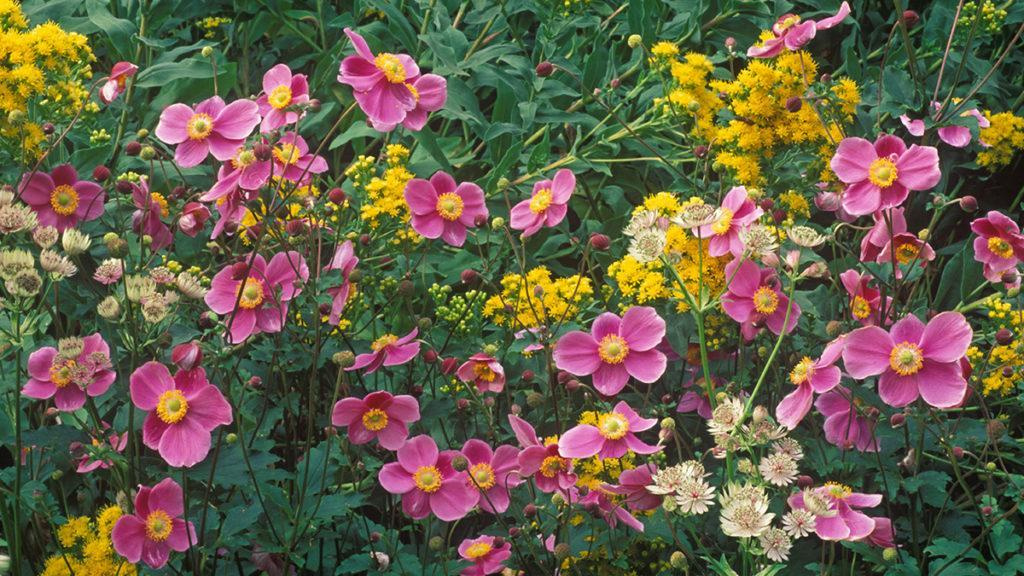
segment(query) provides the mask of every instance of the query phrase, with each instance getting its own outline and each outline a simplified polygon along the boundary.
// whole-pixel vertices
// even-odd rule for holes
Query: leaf
[[[993,549],[997,557],[1001,559],[1012,552],[1021,552],[1023,537],[1015,532],[1014,525],[1008,521],[1004,520],[992,527],[991,540]]]
[[[129,57],[132,37],[137,33],[136,27],[131,21],[114,17],[107,7],[107,3],[96,0],[86,0],[85,5],[89,20],[105,33],[110,40],[120,59],[125,59]]]
[[[966,298],[984,282],[983,265],[975,260],[972,246],[965,241],[961,250],[949,260],[943,271],[936,294],[934,309],[950,309],[956,307],[960,303],[966,303]]]
[[[205,59],[190,58],[182,61],[157,64],[139,72],[135,84],[138,88],[147,88],[160,87],[172,81],[185,78],[192,79],[206,79],[214,77],[211,63]]]
[[[422,146],[439,165],[448,172],[455,172],[444,152],[442,151],[437,142],[437,136],[431,131],[429,127],[424,126],[422,130],[414,134],[418,144]]]
[[[919,494],[924,502],[930,506],[939,507],[944,503],[947,497],[946,487],[951,479],[947,473],[936,471],[924,471],[913,477],[907,478],[903,484],[908,493],[913,494]]]

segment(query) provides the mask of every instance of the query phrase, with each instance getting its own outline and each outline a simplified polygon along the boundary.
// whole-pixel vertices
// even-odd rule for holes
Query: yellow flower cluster
[[[978,375],[981,381],[983,394],[987,395],[998,394],[1004,396],[1011,394],[1024,380],[1024,339],[1016,338],[1007,344],[995,344],[986,352],[977,346],[972,346],[968,351],[968,357],[975,369],[981,371]],[[998,329],[1007,328],[1014,334],[1019,334],[1024,327],[1024,310],[1014,310],[1011,304],[1002,299],[1000,295],[993,295],[986,303],[989,318],[997,322],[994,327]]]
[[[122,576],[133,576],[137,573],[134,565],[128,563],[113,550],[111,540],[111,532],[117,520],[123,515],[123,511],[116,505],[111,505],[102,509],[93,520],[88,517],[73,517],[57,529],[57,538],[62,550],[46,560],[41,576],[108,576],[114,574]]]
[[[791,226],[799,219],[805,219],[810,217],[810,206],[808,200],[801,194],[793,190],[789,190],[777,196],[779,201],[786,214],[783,225],[787,227]]]
[[[679,54],[679,48],[673,43],[665,41],[659,41],[652,46],[650,50],[651,55],[647,61],[653,66],[659,66],[667,64]]]
[[[985,116],[990,120],[990,126],[980,130],[980,139],[987,147],[978,153],[977,163],[990,171],[994,171],[1009,164],[1016,153],[1024,149],[1024,118],[1017,116],[1011,112],[1004,112],[996,114],[986,111]]]
[[[496,323],[513,329],[536,328],[574,319],[582,305],[593,297],[593,290],[590,279],[577,275],[561,278],[553,278],[548,267],[540,266],[529,271],[525,276],[513,273],[505,275],[501,281],[502,293],[491,296],[484,304],[483,315]]]
[[[400,145],[391,145],[386,148],[384,169],[378,174],[377,165],[371,157],[361,156],[344,172],[356,192],[365,191],[366,201],[360,208],[361,219],[368,222],[371,228],[378,228],[386,219],[397,220],[406,228],[410,215],[404,196],[405,185],[415,176],[405,167],[409,157],[409,149]],[[419,238],[414,234],[406,234],[405,238]]]
[[[688,118],[692,123],[692,130],[695,136],[703,140],[711,140],[713,136],[715,117],[723,105],[717,93],[709,88],[709,81],[714,66],[706,56],[696,53],[687,53],[682,60],[673,61],[669,69],[673,80],[665,98],[655,98],[655,106],[663,105],[665,111],[677,119]]]
[[[206,17],[198,21],[197,26],[204,31],[204,37],[210,39],[214,38],[219,28],[224,25],[232,23],[232,18],[222,17]]]

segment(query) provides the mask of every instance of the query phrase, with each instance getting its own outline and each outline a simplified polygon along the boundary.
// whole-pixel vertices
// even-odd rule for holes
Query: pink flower
[[[466,472],[457,472],[451,467],[452,459],[459,453],[449,450],[440,453],[433,439],[426,435],[419,435],[408,440],[397,452],[397,462],[385,464],[377,475],[381,486],[388,492],[402,496],[403,512],[415,519],[423,519],[432,512],[442,521],[453,521],[463,518],[477,503],[480,493],[469,486]]]
[[[658,472],[658,467],[654,464],[645,464],[629,470],[622,471],[619,476],[617,485],[602,484],[601,489],[625,497],[624,501],[628,508],[635,511],[655,510],[662,505],[664,497],[658,494],[654,494],[648,491],[647,487],[653,485],[652,475]]]
[[[180,370],[192,370],[198,367],[202,363],[203,355],[202,350],[197,342],[193,340],[179,344],[172,349],[172,361]]]
[[[862,138],[850,137],[841,141],[830,163],[831,167],[838,179],[848,185],[842,197],[842,207],[852,215],[866,215],[882,209],[895,207],[903,203],[911,190],[920,191],[934,187],[941,178],[938,154],[934,147],[913,145],[908,149],[900,138],[890,135],[882,135],[873,143]]]
[[[156,570],[166,564],[171,550],[183,552],[198,541],[193,524],[182,519],[185,512],[182,488],[169,477],[151,487],[140,486],[134,502],[135,514],[120,516],[112,531],[111,538],[114,549],[131,563],[144,562]]]
[[[513,229],[521,230],[523,238],[533,235],[543,227],[555,227],[565,218],[568,209],[567,204],[575,189],[576,179],[572,171],[565,169],[558,170],[552,180],[545,180],[537,182],[534,186],[531,198],[520,202],[513,207],[510,213],[510,225]]]
[[[178,228],[186,235],[194,238],[204,227],[211,214],[209,209],[204,205],[197,202],[189,202],[183,207],[181,215],[178,221]]]
[[[640,532],[645,532],[645,526],[625,509],[613,501],[605,491],[599,489],[592,490],[579,500],[579,504],[600,516],[611,528],[615,528],[620,521],[629,527]]]
[[[878,506],[882,500],[882,494],[865,494],[853,492],[848,486],[829,482],[823,486],[810,490],[817,502],[809,506],[803,492],[794,493],[788,500],[791,509],[806,509],[815,514],[815,531],[821,540],[834,541],[855,541],[868,537],[875,528],[875,521],[855,508],[866,508]]]
[[[246,190],[258,190],[267,184],[271,176],[272,164],[269,160],[262,161],[258,159],[255,151],[251,148],[240,147],[229,161],[224,163],[218,170],[217,180],[213,187],[201,196],[200,200],[206,202],[218,200],[229,195],[238,188]],[[276,173],[280,176],[280,170]]]
[[[796,389],[781,400],[776,407],[776,415],[779,423],[792,430],[798,425],[810,410],[814,394],[821,394],[833,389],[840,383],[841,370],[834,365],[840,357],[843,349],[844,338],[840,337],[826,345],[821,357],[816,361],[806,356],[796,364],[788,376]]]
[[[205,459],[211,447],[211,431],[221,425],[230,425],[232,421],[232,408],[218,389],[207,381],[204,368],[180,370],[172,377],[167,367],[157,361],[150,361],[137,368],[130,377],[130,393],[133,404],[140,409],[149,412],[143,426],[143,441],[146,446],[157,451],[171,467],[191,467]]]
[[[949,124],[937,129],[938,137],[948,145],[959,148],[966,147],[970,142],[972,137],[970,128],[961,125]],[[911,120],[908,115],[904,114],[899,117],[901,122],[912,136],[922,137],[925,132],[925,122],[920,119]],[[989,120],[976,108],[961,112],[960,117],[974,117],[977,122],[979,128],[988,128],[990,124]],[[939,117],[941,112],[941,103],[933,101],[932,106],[935,112],[935,118]]]
[[[469,182],[457,184],[451,176],[442,171],[437,171],[429,180],[413,179],[408,182],[405,189],[404,196],[412,214],[411,225],[422,236],[433,239],[441,238],[450,245],[459,247],[465,243],[467,228],[476,226],[479,219],[487,220],[488,212],[483,191],[476,184]]]
[[[135,75],[139,68],[135,65],[129,62],[123,61],[119,61],[113,67],[110,75],[100,89],[99,96],[101,101],[105,104],[109,104],[118,98],[119,95],[125,91],[127,80]]]
[[[832,444],[844,450],[854,448],[862,452],[877,452],[879,443],[874,433],[875,422],[857,411],[861,408],[857,399],[853,397],[852,392],[843,386],[839,386],[821,395],[815,402],[815,407],[825,417],[824,428],[826,440]]]
[[[445,79],[435,74],[424,74],[411,82],[412,91],[416,99],[415,107],[407,112],[406,116],[402,123],[405,128],[412,131],[420,131],[427,122],[429,113],[439,110],[445,106],[447,95],[447,85]],[[387,132],[393,129],[394,125],[375,123],[374,128],[383,132]]]
[[[640,454],[651,454],[661,451],[662,447],[649,445],[641,441],[635,433],[645,431],[655,426],[657,419],[642,419],[625,401],[619,401],[611,412],[599,414],[597,425],[580,424],[565,432],[558,441],[560,455],[567,458],[581,459],[597,455],[602,458],[618,458],[630,451]]]
[[[875,524],[875,528],[867,538],[867,542],[879,548],[891,548],[895,547],[895,533],[890,519],[886,517],[873,517]]]
[[[667,363],[664,353],[656,349],[665,335],[665,321],[650,307],[632,307],[621,317],[607,311],[596,318],[589,334],[581,331],[571,331],[560,338],[553,353],[557,367],[577,376],[593,375],[594,388],[606,396],[613,396],[623,389],[631,376],[644,383],[652,383],[659,379],[665,371]]]
[[[1003,272],[1015,269],[1019,262],[1024,259],[1024,239],[1017,224],[1011,219],[998,211],[989,211],[985,217],[975,219],[971,224],[971,229],[977,236],[973,242],[975,259],[983,264],[984,275],[990,282],[1001,282]]]
[[[864,326],[873,325],[878,323],[880,312],[881,295],[879,290],[870,286],[871,275],[862,274],[854,270],[848,270],[839,275],[841,282],[849,296],[849,305],[851,316]],[[887,297],[887,303],[891,302],[891,298]],[[891,306],[886,305],[891,311]]]
[[[520,450],[508,445],[500,445],[493,451],[484,440],[470,439],[463,446],[461,452],[468,462],[467,473],[467,482],[470,487],[480,493],[479,507],[485,511],[494,514],[504,513],[508,508],[510,500],[508,489],[517,485],[521,482],[518,472],[519,466],[518,459]]]
[[[37,172],[24,175],[19,186],[20,197],[36,214],[40,226],[52,226],[61,232],[74,227],[80,222],[94,220],[103,214],[105,197],[101,186],[93,182],[78,179],[77,171],[70,164],[63,164],[53,169],[51,173]]]
[[[262,117],[261,132],[266,133],[298,121],[303,114],[291,108],[307,103],[309,99],[309,93],[307,77],[301,73],[293,75],[291,69],[285,64],[277,64],[265,73],[262,81],[263,93],[256,100],[259,113]]]
[[[523,450],[519,453],[520,474],[524,477],[533,476],[537,489],[549,493],[569,490],[577,480],[571,460],[560,456],[557,437],[547,439],[542,443],[531,425],[517,416],[509,414],[508,418],[513,431]]]
[[[228,343],[237,344],[255,333],[272,333],[279,332],[287,315],[289,301],[301,293],[301,284],[308,280],[309,272],[305,259],[297,252],[291,251],[275,254],[268,265],[261,255],[244,256],[242,261],[221,270],[213,279],[205,301],[212,311],[221,315],[230,314],[227,320],[228,332],[227,337]]]
[[[352,284],[349,279],[352,272],[359,263],[359,258],[354,255],[354,248],[351,241],[347,240],[336,249],[331,262],[325,267],[323,271],[337,270],[341,272],[341,284],[327,288],[327,292],[332,296],[332,304],[329,319],[330,324],[336,326],[340,323],[341,316],[348,301],[351,293]]]
[[[376,55],[372,52],[363,37],[349,28],[343,30],[356,49],[356,54],[347,57],[341,62],[338,82],[352,86],[356,102],[378,130],[389,126],[393,127],[405,120],[408,113],[416,107],[417,97],[412,86],[409,82],[420,76],[419,68],[412,58],[405,54],[383,53]]]
[[[896,262],[899,266],[895,267],[895,278],[903,278],[903,266],[910,266],[916,263],[919,267],[923,268],[935,258],[935,253],[930,245],[913,234],[904,232],[894,235],[890,241],[884,246],[876,259],[877,263],[892,262],[894,252]]]
[[[371,353],[357,355],[354,364],[345,370],[350,371],[367,368],[365,374],[371,374],[382,366],[395,366],[404,364],[410,361],[418,355],[420,350],[420,343],[416,338],[418,334],[418,329],[414,327],[411,332],[400,338],[392,334],[386,334],[376,339],[371,345]]]
[[[725,197],[719,210],[717,220],[713,223],[702,226],[697,230],[699,237],[709,239],[709,253],[716,257],[731,253],[737,257],[742,257],[745,248],[740,236],[741,231],[747,228],[763,214],[763,210],[755,205],[753,201],[749,199],[745,187],[733,187]]]
[[[376,438],[382,447],[392,451],[401,448],[408,436],[408,425],[420,419],[419,406],[417,401],[414,397],[407,395],[394,396],[387,391],[375,391],[361,399],[352,397],[342,399],[335,404],[332,414],[332,425],[347,427],[350,443],[358,445],[365,444]]]
[[[102,438],[110,427],[107,422],[101,422],[104,431],[93,435],[91,444],[87,446],[77,442],[70,443],[69,448],[73,457],[77,459],[78,463],[76,470],[81,475],[97,469],[108,469],[113,463],[112,454],[123,452],[127,445],[128,433],[123,434],[109,433],[106,438]]]
[[[472,356],[458,368],[456,374],[461,381],[474,383],[479,393],[490,392],[499,393],[504,389],[505,381],[504,369],[496,359],[488,354],[479,353]]]
[[[215,206],[219,216],[211,233],[211,238],[215,239],[226,231],[228,235],[233,235],[248,212],[246,203],[255,199],[259,196],[257,191],[248,191],[236,186],[227,191],[223,197],[217,199]],[[251,234],[251,230],[246,232]]]
[[[172,104],[162,111],[155,134],[164,143],[177,146],[175,153],[175,162],[182,167],[191,167],[202,163],[211,152],[217,160],[226,161],[233,157],[260,120],[258,104],[249,100],[237,100],[227,105],[219,96],[213,96],[193,108],[181,103]]]
[[[860,262],[876,261],[884,248],[890,244],[893,235],[903,233],[908,230],[903,208],[893,208],[885,213],[879,212],[873,213],[874,225],[861,242]],[[891,233],[888,225],[891,221]],[[888,221],[885,219],[888,214]]]
[[[730,317],[741,324],[744,337],[748,340],[753,339],[759,325],[764,324],[775,334],[792,331],[799,319],[802,311],[796,302],[792,302],[778,287],[778,280],[771,269],[761,269],[754,262],[736,258],[726,265],[725,276],[729,279],[727,292],[722,298],[722,307]]]
[[[458,546],[458,553],[463,559],[473,564],[459,572],[461,576],[482,576],[501,572],[504,568],[504,563],[511,555],[511,545],[506,541],[498,539],[492,536],[484,535],[474,539],[466,539]]]
[[[962,314],[955,312],[944,312],[935,316],[925,325],[915,316],[908,316],[894,323],[890,333],[876,326],[859,328],[847,335],[843,358],[847,372],[856,380],[879,375],[878,393],[885,403],[894,407],[906,406],[921,396],[927,404],[937,408],[954,407],[963,400],[967,387],[960,364],[972,340],[973,332]]]
[[[141,235],[148,235],[153,239],[150,248],[154,251],[158,251],[170,245],[173,241],[173,234],[167,224],[163,223],[162,218],[167,218],[170,213],[168,202],[162,194],[155,192],[150,192],[147,178],[141,177],[138,184],[131,184],[133,202],[137,209],[132,215],[133,229]]]
[[[81,346],[61,345],[61,349],[50,347],[41,348],[30,355],[28,361],[29,378],[21,393],[28,397],[39,399],[53,398],[57,409],[63,411],[74,411],[84,406],[87,396],[98,397],[107,391],[116,378],[116,374],[112,369],[109,347],[99,333],[81,338]]]
[[[320,174],[328,170],[328,164],[322,156],[309,154],[309,147],[303,138],[292,132],[282,135],[272,150],[272,157],[274,164],[272,170],[274,175],[280,176],[293,182],[301,182],[306,180],[310,174]]]
[[[776,56],[786,50],[797,51],[815,37],[817,31],[831,28],[842,22],[851,13],[848,3],[844,1],[835,15],[818,21],[810,20],[802,21],[800,16],[793,14],[786,14],[780,17],[771,29],[774,37],[749,48],[747,52],[747,57],[758,58],[770,58]]]

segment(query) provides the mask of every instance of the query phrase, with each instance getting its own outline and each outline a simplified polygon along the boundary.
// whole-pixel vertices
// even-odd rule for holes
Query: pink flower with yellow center
[[[953,147],[965,148],[972,140],[971,128],[965,125],[952,123],[947,119],[942,126],[938,127],[937,132],[940,140]],[[900,116],[901,122],[910,134],[921,138],[925,133],[925,122],[921,119],[911,119],[906,113]],[[976,108],[960,112],[960,118],[973,118],[979,129],[991,127],[990,121]],[[932,120],[940,118],[942,106],[940,102],[932,101],[932,108],[934,112]],[[963,122],[962,119],[955,122]]]
[[[227,104],[217,95],[197,104],[195,108],[179,103],[173,104],[162,111],[155,134],[163,142],[170,145],[176,145],[175,160],[179,166],[190,167],[201,164],[211,152],[218,161],[226,161],[231,159],[260,121],[259,108],[254,101],[241,99]]]
[[[63,411],[74,411],[85,405],[87,396],[98,397],[107,391],[116,378],[111,361],[109,347],[100,334],[96,333],[82,338],[82,344],[80,349],[62,351],[54,347],[44,347],[32,353],[28,360],[28,380],[22,389],[22,394],[30,398],[43,399],[53,398],[57,409]]]
[[[129,62],[123,61],[118,61],[113,67],[110,75],[101,87],[99,94],[100,100],[105,104],[109,104],[115,100],[126,88],[127,80],[135,75],[139,68],[135,65]]]
[[[411,332],[400,338],[393,334],[384,334],[371,343],[371,353],[357,355],[354,364],[345,370],[352,371],[366,368],[365,374],[371,374],[382,366],[395,366],[404,364],[410,361],[418,355],[420,350],[420,343],[417,339],[418,329],[414,327]]]
[[[147,177],[141,177],[138,183],[131,183],[132,199],[136,208],[132,216],[133,228],[137,233],[150,236],[152,241],[149,247],[154,251],[158,251],[171,245],[173,241],[173,233],[167,224],[163,222],[163,218],[167,218],[170,212],[167,200],[162,194],[150,191]]]
[[[260,114],[263,118],[261,124],[261,132],[266,133],[298,121],[304,113],[294,108],[309,102],[309,89],[306,75],[300,74],[293,74],[290,68],[285,64],[277,64],[265,73],[262,81],[263,93],[256,100]]]
[[[871,276],[867,274],[862,274],[854,270],[848,270],[839,275],[841,282],[848,294],[850,313],[852,317],[864,326],[877,324],[879,319],[881,298],[881,294],[878,289],[870,286]],[[892,299],[887,297],[887,303]],[[891,307],[887,304],[887,308]]]
[[[117,521],[111,533],[111,541],[116,552],[132,563],[144,562],[152,568],[159,569],[166,564],[171,551],[184,552],[193,544],[198,542],[193,524],[180,518],[185,514],[183,493],[181,487],[169,477],[152,487],[140,486],[134,501],[134,513],[121,516]]]
[[[935,252],[929,244],[915,235],[907,232],[893,235],[890,242],[883,247],[876,260],[879,263],[892,262],[895,255],[895,260],[898,265],[895,269],[894,274],[896,278],[902,278],[906,267],[916,265],[922,268],[935,258]]]
[[[727,315],[741,324],[741,330],[747,341],[752,340],[761,325],[766,325],[774,334],[788,333],[795,327],[801,314],[801,310],[797,303],[792,301],[779,289],[777,275],[770,269],[761,269],[753,261],[736,258],[725,266],[725,277],[729,279],[727,292],[722,298],[722,306]]]
[[[293,182],[306,182],[313,174],[320,174],[328,170],[328,164],[322,156],[311,154],[308,145],[304,139],[293,132],[288,132],[280,137],[272,149],[271,153],[273,164],[272,171],[274,175],[282,177]]]
[[[857,509],[879,506],[882,501],[882,495],[856,493],[848,486],[832,482],[828,482],[823,486],[794,494],[787,500],[792,509],[806,509],[815,515],[815,532],[822,540],[833,541],[854,541],[866,538],[875,530],[875,520]]]
[[[558,225],[566,216],[568,208],[567,204],[575,189],[576,179],[572,171],[564,168],[556,172],[553,179],[540,181],[534,185],[531,197],[516,204],[510,212],[510,227],[516,230],[521,230],[523,239],[537,233],[542,227],[553,227]]]
[[[467,460],[467,482],[472,488],[480,492],[479,506],[482,510],[494,514],[505,512],[510,504],[509,488],[516,486],[521,482],[519,475],[519,450],[510,445],[502,445],[493,450],[486,442],[478,439],[470,439],[463,446],[461,453]]]
[[[456,472],[452,466],[452,461],[459,453],[451,450],[440,452],[432,438],[426,435],[419,435],[408,440],[397,452],[397,462],[385,464],[378,474],[379,483],[388,492],[402,496],[403,511],[413,519],[422,519],[432,513],[442,520],[450,522],[464,517],[478,502],[480,492],[469,486],[466,472]]]
[[[997,211],[990,211],[984,217],[976,219],[971,223],[971,229],[977,236],[973,242],[975,259],[983,264],[984,275],[990,282],[1000,282],[1004,272],[1016,269],[1017,265],[1024,259],[1024,238],[1021,234],[1018,224],[1008,217]]]
[[[287,314],[288,303],[302,292],[302,285],[309,279],[309,271],[305,259],[297,251],[276,253],[268,263],[260,254],[243,256],[239,262],[226,267],[216,274],[211,283],[210,290],[205,297],[205,302],[213,312],[224,315],[228,330],[226,337],[229,343],[238,344],[253,334],[280,332]]]
[[[882,135],[873,143],[859,137],[849,137],[841,141],[830,163],[832,170],[840,180],[847,185],[842,197],[842,207],[851,215],[863,215],[898,206],[904,202],[911,190],[918,191],[930,189],[936,185],[941,178],[938,154],[934,147],[913,145],[908,149],[902,139],[892,135]]]
[[[470,562],[470,566],[460,571],[460,576],[483,576],[501,572],[504,568],[504,563],[511,555],[511,544],[506,541],[488,535],[484,535],[474,539],[466,539],[458,546],[458,553],[464,560]]]
[[[653,510],[658,508],[662,505],[664,497],[659,494],[655,494],[647,490],[647,487],[653,485],[652,475],[658,473],[658,468],[654,463],[641,465],[636,468],[622,471],[617,479],[618,485],[602,484],[601,489],[607,492],[622,496],[626,505],[630,510],[639,511]]]
[[[803,20],[799,15],[791,14],[785,14],[778,19],[771,29],[773,37],[748,49],[747,56],[753,58],[772,58],[787,50],[792,51],[798,50],[813,39],[818,31],[831,28],[841,23],[850,13],[850,5],[844,1],[835,15],[819,20]]]
[[[861,243],[860,262],[866,262],[876,261],[884,248],[890,244],[894,235],[906,232],[908,228],[904,214],[904,209],[899,207],[888,210],[884,213],[880,211],[873,214],[874,224]]]
[[[358,445],[365,444],[376,438],[382,447],[389,450],[398,450],[405,442],[409,434],[408,425],[420,419],[419,406],[415,398],[407,395],[394,395],[385,391],[375,391],[361,399],[353,397],[345,398],[336,403],[332,412],[332,425],[347,427],[350,443]]]
[[[841,337],[827,344],[819,359],[815,360],[805,356],[794,366],[790,373],[790,381],[796,388],[779,402],[776,408],[776,415],[779,423],[793,430],[810,410],[815,393],[822,394],[836,387],[840,383],[841,371],[835,364],[840,359],[845,339]]]
[[[741,239],[741,232],[750,226],[763,214],[763,210],[755,205],[753,201],[749,199],[746,188],[741,186],[732,188],[726,195],[718,212],[717,219],[713,222],[700,227],[695,232],[700,238],[709,239],[708,249],[710,254],[716,257],[728,254],[738,257],[742,257],[745,247]]]
[[[644,532],[645,528],[642,522],[631,514],[619,504],[616,496],[613,492],[598,488],[589,492],[582,498],[578,500],[580,505],[594,512],[602,518],[610,528],[615,528],[620,521],[627,526],[639,532]]]
[[[612,412],[600,414],[596,425],[580,424],[565,432],[558,440],[559,453],[562,457],[575,459],[586,458],[596,455],[602,458],[618,458],[630,451],[639,454],[651,454],[660,451],[663,447],[646,444],[637,437],[635,433],[648,430],[657,424],[657,419],[643,419],[625,402],[620,401],[614,408]]]
[[[863,452],[877,452],[879,444],[874,432],[876,421],[867,417],[861,401],[854,397],[850,390],[842,386],[837,386],[831,390],[820,395],[815,402],[815,407],[825,418],[823,429],[828,442],[844,450],[853,449]]]
[[[488,213],[482,188],[471,182],[457,183],[451,175],[439,170],[428,180],[412,179],[407,184],[403,195],[411,212],[411,225],[416,232],[425,237],[433,239],[442,238],[447,244],[458,247],[462,246],[466,240],[468,228],[475,227],[486,220]]]
[[[41,172],[25,173],[18,188],[21,200],[34,211],[41,226],[52,226],[61,232],[74,227],[80,222],[94,220],[103,214],[105,195],[101,186],[93,182],[78,179],[77,171],[68,163],[56,167],[49,173]]]
[[[461,381],[475,384],[479,393],[488,392],[500,393],[504,388],[506,379],[503,367],[494,357],[483,353],[479,353],[472,356],[458,368],[456,375]]]
[[[519,472],[522,477],[533,477],[536,487],[543,492],[550,493],[569,490],[576,482],[578,477],[573,473],[573,465],[571,459],[560,456],[557,437],[551,437],[542,442],[538,437],[534,428],[522,418],[509,414],[508,419],[511,427],[522,449],[518,459],[520,468]]]
[[[383,128],[396,126],[404,121],[409,112],[416,108],[417,96],[410,82],[420,76],[419,68],[413,59],[405,54],[380,53],[375,55],[370,49],[363,37],[348,27],[343,30],[356,49],[356,54],[347,57],[341,62],[338,82],[351,86],[357,103],[374,125]]]

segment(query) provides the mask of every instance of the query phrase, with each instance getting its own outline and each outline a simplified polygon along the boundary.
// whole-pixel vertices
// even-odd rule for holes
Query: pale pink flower
[[[902,139],[892,135],[882,135],[873,143],[858,137],[848,137],[841,141],[830,163],[831,168],[838,178],[847,185],[842,197],[843,208],[853,215],[863,215],[898,206],[904,202],[911,190],[918,191],[930,189],[936,185],[941,178],[938,154],[934,147],[913,145],[908,149]]]
[[[461,381],[475,384],[479,393],[490,392],[499,393],[504,389],[505,381],[504,369],[496,359],[488,354],[479,353],[472,356],[458,368],[456,374]]]
[[[460,571],[460,576],[483,576],[501,572],[504,568],[504,563],[511,555],[511,544],[506,541],[502,541],[492,536],[484,535],[474,539],[466,539],[458,546],[458,553],[464,560],[470,562],[472,565]]]
[[[642,419],[625,401],[619,401],[611,412],[599,414],[597,425],[580,424],[565,432],[558,441],[560,455],[567,458],[580,459],[597,455],[602,458],[618,458],[631,451],[637,454],[651,454],[663,450],[661,446],[646,444],[637,437],[636,433],[648,430],[657,425],[657,419]]]
[[[155,134],[164,143],[177,146],[175,153],[175,161],[180,167],[191,167],[200,164],[211,152],[217,160],[226,161],[232,158],[260,121],[258,106],[254,101],[241,99],[226,105],[219,96],[214,96],[193,107],[181,103],[173,104],[163,110]]]
[[[576,483],[577,477],[573,472],[572,460],[560,456],[557,436],[541,442],[531,425],[517,416],[509,414],[508,420],[518,441],[523,449],[519,455],[520,474],[524,477],[533,477],[538,490],[549,493],[568,490]]]
[[[510,224],[511,228],[522,231],[523,238],[533,235],[543,227],[555,227],[565,218],[568,208],[567,204],[575,189],[576,179],[572,171],[565,169],[558,170],[552,180],[545,180],[535,183],[531,198],[521,201],[513,207],[510,213]]]
[[[721,298],[722,306],[728,316],[741,324],[742,333],[748,341],[753,339],[760,325],[766,325],[774,334],[789,333],[795,327],[801,315],[801,310],[797,303],[792,301],[780,290],[775,272],[769,268],[761,269],[753,261],[736,258],[725,266],[725,277],[730,280],[727,287],[727,293]]]
[[[420,343],[416,338],[418,334],[418,329],[414,327],[411,332],[400,338],[393,334],[386,334],[376,339],[371,345],[371,352],[366,354],[360,354],[356,356],[354,364],[344,370],[351,371],[366,368],[365,374],[371,374],[382,366],[395,366],[404,364],[410,361],[418,355],[420,350]]]
[[[408,113],[416,107],[417,96],[410,82],[420,76],[419,67],[409,55],[386,53],[374,54],[362,36],[349,28],[343,29],[356,50],[356,54],[343,59],[337,81],[352,87],[354,96],[361,109],[379,130],[388,126],[393,127],[405,120]]]
[[[831,28],[842,22],[850,13],[850,6],[844,1],[835,15],[819,20],[806,20],[802,21],[800,16],[789,13],[780,17],[772,27],[774,37],[749,48],[747,52],[747,57],[758,58],[770,58],[776,56],[786,50],[793,51],[798,50],[813,39],[818,31]]]
[[[815,514],[815,533],[824,541],[856,541],[867,537],[875,530],[875,520],[856,509],[878,506],[882,501],[882,494],[864,494],[854,492],[847,486],[831,482],[809,491],[813,498],[820,500],[825,509],[819,510],[807,506],[805,499],[806,492],[794,493],[788,500],[791,509],[807,509]]]
[[[451,450],[440,452],[432,438],[426,435],[420,435],[408,440],[397,452],[397,462],[385,464],[378,474],[379,483],[388,492],[402,496],[403,511],[412,518],[421,519],[433,513],[440,519],[448,522],[461,519],[478,503],[479,491],[469,486],[466,472],[456,472],[452,467],[452,461],[459,453]]]
[[[309,103],[309,89],[306,75],[300,74],[293,75],[291,69],[285,64],[277,64],[264,74],[262,82],[263,92],[256,100],[260,115],[262,115],[261,132],[266,133],[298,121],[303,114],[293,108]]]
[[[302,286],[309,278],[309,271],[305,259],[296,251],[276,253],[268,264],[261,255],[245,255],[241,261],[224,268],[214,276],[205,301],[212,311],[221,315],[227,315],[228,332],[225,337],[232,344],[240,343],[255,333],[273,333],[281,330],[287,314],[289,301],[301,294]]]
[[[180,518],[185,514],[183,493],[181,487],[169,477],[152,487],[140,486],[134,502],[134,514],[124,515],[118,519],[111,533],[111,538],[114,549],[131,563],[145,562],[150,568],[158,569],[166,564],[171,551],[184,552],[198,542],[193,524]]]
[[[845,339],[841,337],[827,344],[819,359],[813,360],[805,355],[790,372],[789,379],[796,389],[782,399],[776,407],[776,416],[779,423],[790,429],[794,429],[810,410],[814,394],[822,394],[836,387],[839,383],[842,371],[834,364],[840,359]]]
[[[365,444],[376,438],[382,447],[389,450],[397,450],[404,444],[408,436],[408,425],[420,419],[419,405],[414,397],[407,395],[395,396],[386,391],[378,391],[368,394],[362,399],[353,397],[343,398],[336,403],[332,412],[332,425],[347,427],[350,443],[358,445]]]

